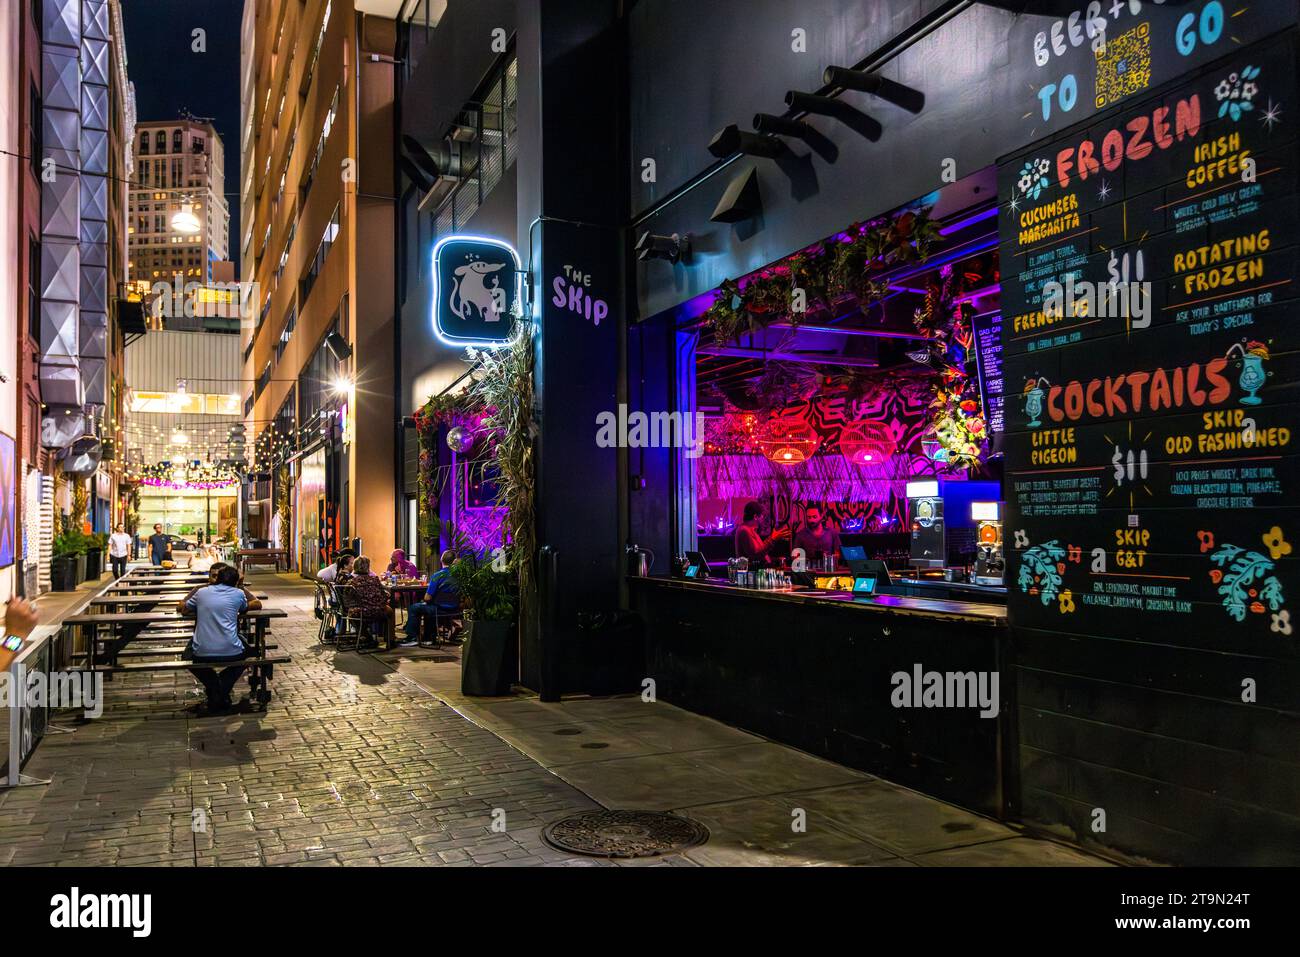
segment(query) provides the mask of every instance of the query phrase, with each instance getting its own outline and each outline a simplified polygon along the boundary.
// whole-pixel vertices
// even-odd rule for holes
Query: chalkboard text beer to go
[[[433,250],[433,291],[432,318],[435,335],[447,345],[493,347],[505,344],[513,338],[518,313],[520,262],[516,249],[501,240],[469,236],[450,236],[438,241]]]

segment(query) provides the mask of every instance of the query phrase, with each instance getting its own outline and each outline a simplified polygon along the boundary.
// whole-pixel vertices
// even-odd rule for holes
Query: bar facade
[[[430,157],[512,59],[516,86],[500,182],[453,216],[400,159],[400,406],[408,413],[456,380],[458,350],[435,340],[428,323],[427,257],[440,237],[467,233],[507,240],[521,255],[535,359],[537,582],[520,627],[519,682],[547,695],[635,689],[989,814],[1065,835],[1114,856],[1180,863],[1292,863],[1300,841],[1296,641],[1286,601],[1296,588],[1288,488],[1295,409],[1286,318],[1294,303],[1296,4],[1125,3],[1052,15],[969,2],[823,3],[819,15],[778,2],[559,3],[448,8],[436,25],[407,23],[398,128]],[[790,303],[820,258],[858,241],[894,249],[855,308],[802,311]],[[766,553],[780,577],[755,584],[732,560],[749,501],[759,503],[758,539],[791,530]],[[795,566],[810,507],[837,538],[825,566]],[[929,674],[974,676],[964,706],[927,705]],[[404,473],[401,535],[420,549],[415,467]],[[951,327],[971,360],[968,392],[950,385]],[[979,447],[934,437],[938,400]],[[494,55],[453,41],[503,26],[510,43]],[[635,431],[636,414],[677,416],[664,442]],[[718,336],[719,302],[737,302],[737,334]],[[765,283],[791,297],[765,312],[751,308]],[[436,89],[419,59],[441,49],[446,65]],[[407,462],[418,447],[409,421],[401,431]]]

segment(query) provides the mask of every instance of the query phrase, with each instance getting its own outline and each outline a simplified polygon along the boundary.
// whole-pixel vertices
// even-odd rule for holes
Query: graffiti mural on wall
[[[758,498],[767,504],[771,518],[782,525],[799,506],[819,504],[839,529],[850,532],[892,531],[905,527],[907,518],[906,481],[915,476],[936,474],[935,463],[922,452],[932,390],[922,379],[888,383],[863,398],[844,395],[821,396],[780,409],[775,415],[805,423],[817,437],[816,451],[808,460],[789,465],[767,459],[761,439],[766,416],[725,406],[723,415],[707,419],[705,453],[696,463],[701,532],[729,533],[747,501]],[[887,453],[876,457],[860,453],[864,433],[872,437]]]

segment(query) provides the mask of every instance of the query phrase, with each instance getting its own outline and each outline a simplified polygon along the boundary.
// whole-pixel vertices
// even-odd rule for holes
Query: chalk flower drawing
[[[1039,595],[1044,606],[1049,605],[1060,593],[1062,581],[1062,564],[1067,551],[1054,540],[1028,549],[1023,553],[1018,579],[1018,584],[1022,591],[1031,595]]]
[[[1050,185],[1047,175],[1050,170],[1050,162],[1046,159],[1039,159],[1026,162],[1020,173],[1018,187],[1022,196],[1027,196],[1035,201]]]
[[[1219,584],[1218,593],[1223,596],[1222,603],[1232,618],[1240,622],[1245,620],[1248,613],[1262,614],[1266,611],[1279,612],[1285,601],[1282,585],[1272,573],[1276,567],[1274,561],[1257,552],[1226,544],[1211,555],[1211,560],[1219,567],[1210,571],[1211,580]]]
[[[1255,82],[1261,71],[1259,67],[1247,66],[1239,73],[1232,73],[1215,87],[1215,97],[1220,103],[1218,117],[1230,116],[1235,123],[1243,114],[1254,109],[1254,100],[1259,91]]]

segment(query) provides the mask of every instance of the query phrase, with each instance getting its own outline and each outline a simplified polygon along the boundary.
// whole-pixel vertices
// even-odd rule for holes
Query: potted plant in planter
[[[107,545],[107,533],[99,532],[86,537],[87,548],[86,553],[86,574],[87,580],[96,580],[101,576],[104,566],[103,558]]]
[[[79,543],[78,537],[66,531],[54,538],[52,550],[51,573],[52,588],[56,591],[74,591],[78,582],[76,576]]]
[[[464,602],[467,629],[462,658],[462,693],[469,695],[499,696],[508,694],[515,675],[518,595],[515,577],[511,573],[495,570],[491,556],[481,557],[471,552],[454,561],[449,572]]]

